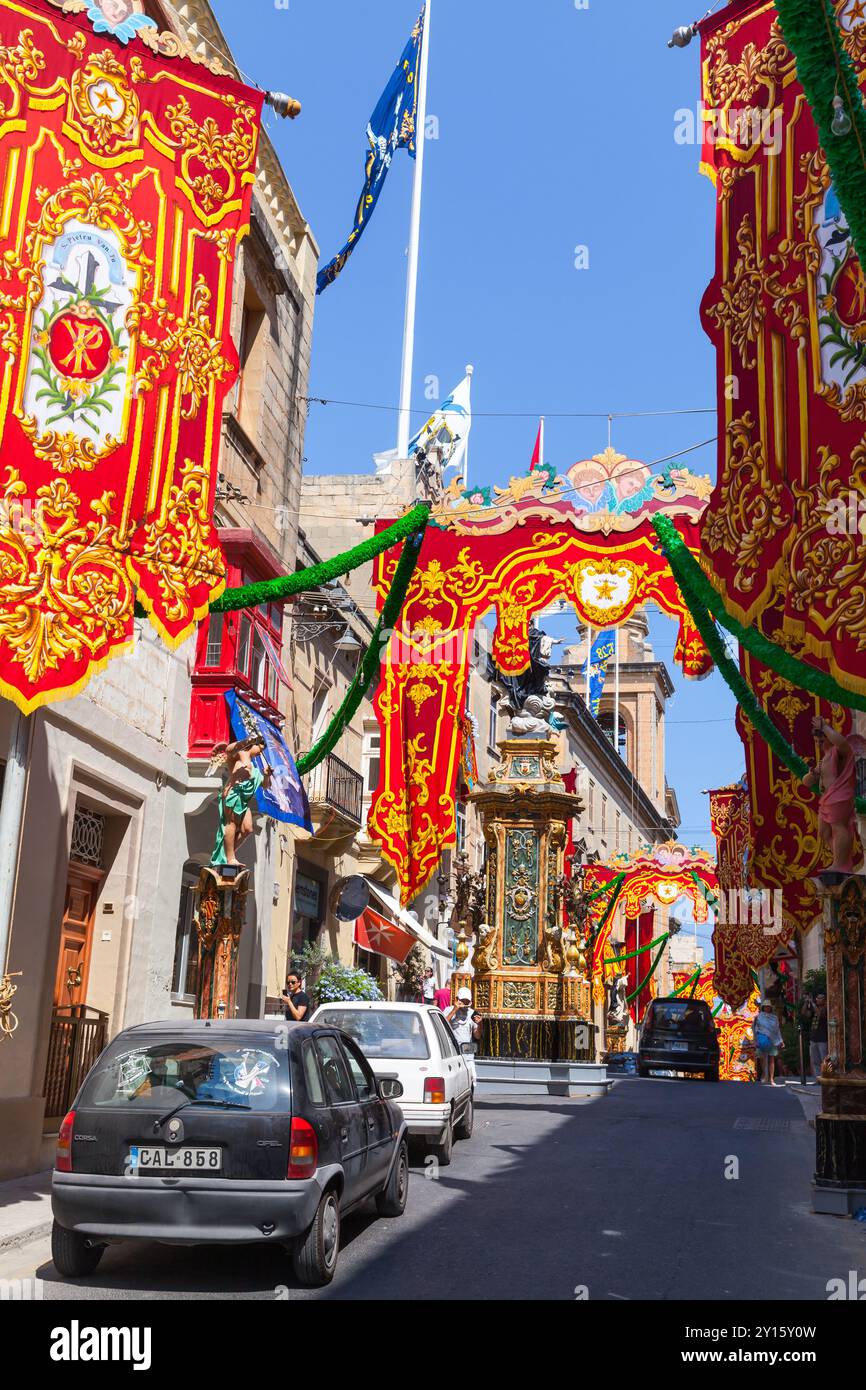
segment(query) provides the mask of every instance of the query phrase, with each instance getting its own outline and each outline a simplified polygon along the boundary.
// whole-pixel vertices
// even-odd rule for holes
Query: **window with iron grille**
[[[98,868],[103,867],[103,851],[105,824],[105,817],[82,806],[78,806],[74,814],[70,852],[70,858],[84,864]]]

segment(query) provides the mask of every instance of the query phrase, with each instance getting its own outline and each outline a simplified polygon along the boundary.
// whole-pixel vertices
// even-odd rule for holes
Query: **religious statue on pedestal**
[[[819,716],[812,721],[813,734],[821,740],[821,761],[803,780],[805,786],[819,790],[821,794],[818,807],[819,833],[824,844],[833,851],[832,871],[851,874],[855,868],[852,855],[856,831],[855,818],[855,750],[851,743]]]
[[[265,755],[264,740],[256,735],[247,739],[229,744],[222,742],[214,746],[209,772],[225,768],[226,780],[218,801],[219,824],[213,853],[210,861],[213,866],[227,865],[238,866],[237,851],[254,829],[253,812],[255,795],[260,788],[269,789],[274,770],[267,764],[263,772],[254,766],[254,760]]]
[[[618,1029],[627,1026],[629,1017],[628,1009],[626,977],[624,973],[618,972],[608,980],[606,986],[608,994],[607,1023],[609,1027]]]

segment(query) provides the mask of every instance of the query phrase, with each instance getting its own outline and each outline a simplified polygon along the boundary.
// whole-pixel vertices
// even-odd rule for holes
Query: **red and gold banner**
[[[399,874],[402,902],[410,902],[434,875],[443,849],[455,843],[454,793],[460,753],[460,727],[474,626],[493,609],[497,616],[492,658],[503,675],[521,674],[530,665],[529,619],[564,597],[582,622],[597,628],[619,626],[650,600],[680,623],[677,657],[688,676],[703,676],[711,664],[657,542],[650,518],[660,509],[675,517],[686,542],[697,552],[698,524],[711,484],[681,468],[653,476],[647,467],[610,451],[577,465],[552,485],[545,472],[511,480],[510,488],[451,494],[433,515],[398,627],[390,643],[375,704],[382,733],[381,777],[369,818],[370,833]],[[398,561],[386,553],[375,562],[374,582],[381,605]]]
[[[211,518],[222,403],[238,367],[229,331],[235,252],[248,223],[263,95],[184,57],[164,57],[179,44],[147,29],[128,48],[36,0],[0,0],[0,372],[0,692],[26,712],[79,691],[93,673],[131,646],[136,597],[169,645],[183,641],[224,586],[224,564]]]
[[[866,692],[866,553],[859,527],[866,503],[866,287],[791,54],[785,45],[773,4],[736,0],[701,25],[704,120],[704,166],[717,188],[716,268],[702,305],[704,326],[716,348],[719,412],[718,481],[701,525],[703,564],[730,613],[853,692]],[[817,801],[776,759],[745,718],[737,723],[745,748],[753,840],[750,886],[783,887],[787,926],[807,931],[820,910],[809,876],[829,861],[818,839]],[[810,722],[816,712],[842,729],[843,711],[792,687],[744,651],[740,668],[764,708],[801,757],[815,761]],[[866,10],[839,7],[846,44],[861,73],[866,72]]]

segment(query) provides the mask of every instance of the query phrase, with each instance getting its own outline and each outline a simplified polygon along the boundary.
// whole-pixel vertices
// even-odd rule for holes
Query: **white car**
[[[474,1117],[474,1072],[440,1009],[419,1004],[376,1001],[347,1001],[319,1006],[310,1021],[336,1027],[357,1042],[378,1078],[398,1079],[403,1093],[394,1099],[404,1114],[410,1138],[424,1139],[442,1166],[450,1164],[454,1139],[468,1139],[472,1133]]]

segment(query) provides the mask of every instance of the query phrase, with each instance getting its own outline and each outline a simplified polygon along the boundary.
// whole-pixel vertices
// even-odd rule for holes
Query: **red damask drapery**
[[[581,621],[596,628],[621,625],[642,605],[652,601],[680,623],[675,656],[688,676],[702,677],[712,665],[655,539],[650,518],[659,509],[674,515],[687,542],[697,552],[698,521],[711,485],[682,468],[655,475],[644,465],[610,451],[575,466],[555,483],[536,471],[527,478],[513,479],[508,489],[452,494],[433,515],[399,624],[385,658],[375,706],[382,733],[381,779],[369,816],[369,830],[399,874],[402,902],[412,902],[434,875],[443,849],[455,843],[454,798],[473,628],[492,609],[497,615],[492,657],[503,675],[518,674],[530,666],[529,621],[558,598],[565,598]],[[396,558],[385,554],[375,564],[374,581],[380,605],[393,576]]]
[[[703,564],[731,613],[854,692],[866,692],[866,548],[852,518],[866,501],[866,284],[818,141],[815,126],[772,4],[736,0],[701,25],[704,122],[703,166],[717,189],[716,268],[702,305],[703,323],[716,349],[719,411],[719,477],[701,526]],[[751,885],[784,888],[787,926],[807,931],[818,913],[818,899],[808,877],[828,861],[817,835],[816,800],[770,752],[744,718],[738,718],[751,801]],[[843,730],[850,727],[848,714],[793,687],[741,650],[742,673],[775,723],[802,758],[816,757],[809,721],[817,712]],[[866,62],[866,24],[862,13],[842,6],[839,11],[845,42],[861,73]]]
[[[128,47],[38,0],[0,0],[0,560],[0,692],[25,712],[76,693],[108,660],[131,647],[136,597],[169,645],[183,641],[224,586],[224,564],[211,518],[222,402],[238,368],[229,326],[236,248],[248,225],[263,95],[178,53],[178,40],[145,28]]]

